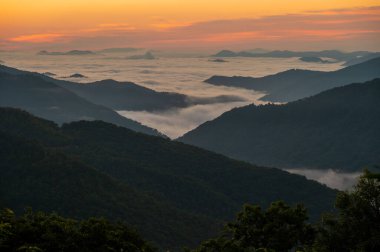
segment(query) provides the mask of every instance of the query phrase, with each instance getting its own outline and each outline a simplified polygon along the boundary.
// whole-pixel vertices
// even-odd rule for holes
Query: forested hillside
[[[236,161],[217,154],[184,144],[157,137],[149,136],[107,123],[98,121],[92,122],[85,121],[66,124],[61,128],[51,122],[37,118],[25,112],[13,109],[1,108],[0,113],[0,128],[2,143],[1,155],[4,161],[1,165],[2,179],[0,194],[4,205],[19,211],[25,206],[31,206],[37,210],[56,211],[67,216],[104,216],[114,219],[121,219],[136,226],[143,235],[165,247],[174,247],[178,245],[193,245],[201,238],[215,233],[219,224],[232,218],[243,203],[251,202],[266,206],[272,201],[283,199],[290,203],[303,202],[310,210],[313,220],[317,219],[321,212],[331,209],[335,191],[303,177],[272,168],[257,167],[240,161]]]
[[[245,107],[233,109],[214,120],[206,123],[181,137],[179,141],[194,145],[259,165],[287,168],[316,168],[325,169],[332,168],[349,171],[360,171],[365,165],[380,164],[380,78],[364,83],[357,83],[329,90],[312,97],[281,105],[270,104],[260,106],[250,105]]]

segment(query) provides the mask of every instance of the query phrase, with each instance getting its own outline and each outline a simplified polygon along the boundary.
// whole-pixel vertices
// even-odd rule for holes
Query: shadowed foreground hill
[[[0,133],[0,172],[0,207],[11,207],[19,213],[29,206],[35,210],[52,211],[74,218],[104,217],[125,222],[134,227],[145,236],[165,248],[174,248],[183,245],[194,246],[202,239],[214,234],[216,229],[220,226],[220,221],[180,210],[145,193],[138,191],[127,185],[97,170],[78,159],[70,156],[61,151],[40,143],[45,141],[52,145],[59,145],[71,140],[68,137],[55,131],[56,127],[53,123],[32,117],[24,113],[18,115],[13,113],[5,115],[2,110],[1,117],[9,122],[9,115],[13,124],[17,120],[19,124],[12,133],[6,133],[6,128],[13,125],[2,122]],[[39,142],[22,137],[27,130],[42,140]]]
[[[274,102],[286,102],[293,101],[319,93],[326,90],[356,82],[362,82],[371,80],[375,78],[380,78],[380,57],[362,63],[344,68],[340,70],[329,72],[325,72],[306,70],[301,70],[295,69],[259,78],[234,76],[235,77],[214,76],[204,81],[210,84],[245,88],[260,91],[267,93],[262,99],[262,100]]]
[[[360,170],[363,166],[380,163],[380,78],[361,84],[354,84],[326,91],[315,96],[283,105],[268,105],[258,106],[252,105],[231,110],[214,120],[206,123],[181,137],[179,141],[198,146],[239,159],[248,161],[255,164],[288,168],[335,168],[345,170]]]
[[[99,121],[89,122],[84,121],[65,124],[61,129],[53,123],[34,117],[24,112],[12,109],[0,109],[0,130],[3,141],[8,147],[2,149],[2,154],[7,162],[2,163],[1,201],[10,207],[19,209],[24,205],[30,205],[36,209],[55,210],[68,216],[97,215],[103,214],[111,218],[122,219],[135,225],[144,236],[157,242],[164,246],[193,245],[203,236],[216,232],[218,223],[231,219],[243,203],[250,202],[266,206],[276,200],[283,199],[290,203],[303,202],[309,209],[314,220],[324,211],[331,209],[336,192],[313,181],[280,170],[253,166],[247,163],[233,160],[217,154],[184,144],[157,137],[137,133],[127,129]],[[157,228],[163,221],[162,228]],[[10,187],[12,193],[7,194]],[[186,223],[191,218],[192,223]]]
[[[28,111],[36,115],[56,122],[60,124],[62,123],[80,120],[102,120],[132,129],[133,130],[153,135],[161,135],[157,130],[150,128],[130,119],[121,116],[113,110],[103,106],[94,104],[88,101],[66,89],[57,85],[50,81],[45,79],[40,76],[32,74],[21,74],[5,73],[0,70],[0,106],[20,108]]]

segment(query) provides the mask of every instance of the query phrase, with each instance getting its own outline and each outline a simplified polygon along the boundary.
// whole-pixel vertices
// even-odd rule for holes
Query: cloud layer
[[[185,133],[195,128],[199,125],[205,122],[213,119],[219,116],[226,111],[236,107],[247,105],[250,102],[235,102],[231,103],[221,103],[205,105],[196,105],[188,108],[180,109],[173,109],[168,111],[151,113],[153,112],[137,111],[118,111],[118,113],[126,117],[143,123],[148,126],[158,129],[163,133],[173,139],[183,135]]]

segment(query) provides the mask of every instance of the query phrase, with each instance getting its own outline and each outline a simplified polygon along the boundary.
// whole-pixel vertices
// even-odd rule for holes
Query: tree
[[[306,223],[308,218],[306,209],[301,204],[294,207],[287,206],[282,200],[271,204],[267,211],[262,211],[261,206],[244,204],[242,211],[238,215],[236,221],[226,225],[223,235],[215,239],[204,242],[201,245],[196,251],[200,252],[223,251],[239,251],[243,252],[254,251],[287,251],[293,248],[298,247],[302,248],[312,244],[314,236],[314,230],[310,224]]]
[[[79,221],[62,217],[56,214],[49,214],[41,212],[34,212],[29,209],[22,216],[18,217],[9,209],[5,209],[0,212],[0,251],[18,251],[29,252],[52,251],[72,252],[79,251],[92,251],[116,251],[145,252],[151,252],[155,251],[151,246],[136,233],[123,223],[112,223],[105,219],[91,218],[91,219]]]
[[[322,219],[315,245],[315,250],[320,251],[374,251],[380,251],[380,178],[379,174],[375,174],[365,171],[352,192],[347,191],[339,193],[336,200],[336,207],[339,213],[325,215]]]

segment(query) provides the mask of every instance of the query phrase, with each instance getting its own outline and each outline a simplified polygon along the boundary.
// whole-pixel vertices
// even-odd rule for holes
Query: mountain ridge
[[[143,125],[135,121],[121,116],[114,111],[104,106],[94,104],[64,88],[38,75],[21,73],[11,68],[10,74],[0,70],[0,106],[15,107],[27,110],[41,117],[52,120],[61,124],[67,122],[78,120],[103,120],[115,123],[137,131],[141,131],[150,134],[164,136],[156,130]],[[11,74],[15,72],[17,74]]]
[[[205,81],[206,83],[214,85],[220,85],[244,88],[265,92],[266,94],[261,100],[273,102],[286,102],[293,101],[316,94],[325,90],[336,87],[345,85],[356,82],[362,82],[374,79],[380,77],[380,57],[358,64],[346,67],[336,71],[327,72],[307,70],[293,69],[259,78],[234,76],[235,77],[213,76]]]
[[[379,101],[380,93],[380,79],[375,79],[364,83],[356,83],[341,87],[334,88],[313,96],[285,104],[280,105],[270,104],[257,106],[251,105],[229,111],[212,121],[206,123],[180,137],[178,140],[227,155],[234,158],[265,166],[274,166],[284,168],[306,168],[325,169],[332,168],[358,172],[363,166],[380,163],[379,155],[380,141],[379,129],[380,107]]]
[[[276,169],[254,166],[244,162],[231,159],[221,155],[192,146],[155,136],[151,136],[135,132],[122,127],[99,121],[82,121],[64,124],[61,128],[48,121],[36,118],[27,113],[12,109],[0,108],[0,131],[11,136],[25,138],[31,141],[37,141],[48,148],[52,149],[78,161],[138,191],[152,196],[160,202],[165,202],[177,209],[195,215],[204,216],[212,220],[230,220],[241,205],[247,202],[253,202],[266,206],[275,200],[283,199],[291,203],[303,202],[308,207],[314,220],[318,218],[321,212],[330,210],[336,191],[304,177]],[[305,189],[301,193],[295,185],[301,186]]]
[[[253,51],[242,51],[236,52],[229,50],[222,50],[215,54],[210,56],[215,57],[267,57],[280,58],[303,57],[324,57],[331,58],[336,60],[348,62],[356,58],[361,57],[370,57],[377,54],[377,52],[362,51],[344,52],[337,50],[308,51],[294,51],[284,50],[262,51],[257,52]]]
[[[137,84],[132,82],[126,81],[121,82],[109,79],[85,83],[80,83],[52,78],[50,75],[20,70],[2,65],[0,65],[0,72],[4,72],[17,75],[20,74],[27,74],[36,75],[44,79],[70,91],[92,103],[104,106],[117,111],[127,110],[138,111],[161,111],[176,108],[184,108],[196,105],[212,104],[222,102],[230,102],[245,101],[247,100],[239,96],[225,95],[221,95],[213,97],[195,97],[173,92],[159,92]]]

